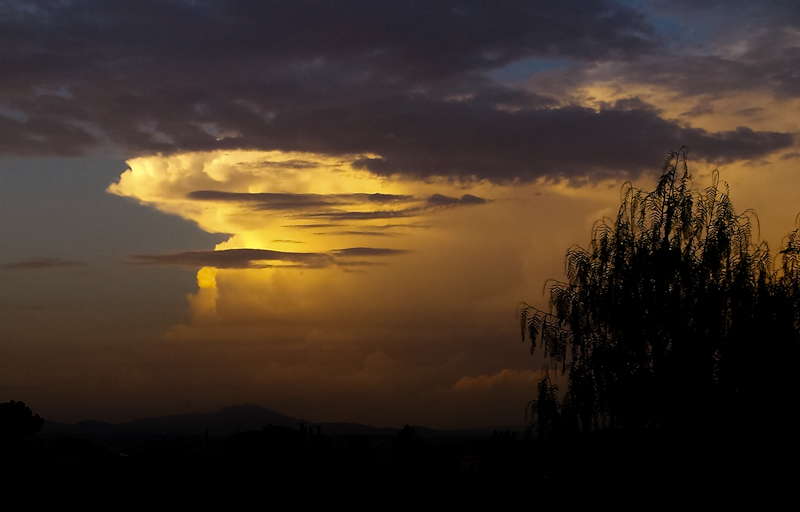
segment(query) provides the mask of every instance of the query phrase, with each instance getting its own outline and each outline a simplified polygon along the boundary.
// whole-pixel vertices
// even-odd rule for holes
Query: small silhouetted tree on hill
[[[416,467],[420,464],[425,453],[425,442],[411,425],[406,424],[397,434],[393,441],[392,450],[392,457],[396,466],[402,469],[408,470],[415,469],[418,471],[422,468]]]
[[[669,155],[654,191],[647,192],[624,184],[621,205],[615,219],[596,222],[588,248],[571,247],[565,256],[566,282],[553,282],[549,288],[549,312],[521,304],[522,339],[531,341],[531,352],[542,348],[554,367],[568,375],[568,388],[561,401],[547,376],[539,385],[538,397],[528,405],[534,426],[543,437],[555,429],[591,431],[607,428],[638,429],[690,429],[699,426],[716,428],[725,425],[775,425],[792,416],[800,397],[795,376],[800,346],[800,232],[795,230],[786,237],[777,262],[772,259],[767,243],[754,241],[755,212],[748,210],[740,214],[733,209],[728,189],[715,170],[711,186],[702,191],[694,190],[686,162],[686,149]]]

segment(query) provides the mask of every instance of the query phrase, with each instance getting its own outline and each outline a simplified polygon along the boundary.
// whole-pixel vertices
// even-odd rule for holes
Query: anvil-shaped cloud
[[[131,168],[108,190],[116,194],[133,197],[162,210],[195,222],[207,231],[228,233],[232,236],[215,251],[182,252],[158,255],[136,255],[131,258],[135,263],[152,265],[161,264],[220,268],[318,268],[356,266],[367,262],[353,262],[352,257],[370,258],[407,253],[403,247],[368,247],[356,241],[365,236],[397,236],[409,234],[424,219],[455,208],[485,205],[488,200],[468,193],[454,198],[439,192],[453,186],[426,186],[409,182],[384,179],[353,167],[356,157],[347,159],[307,154],[228,152],[134,159],[129,162]],[[417,223],[389,224],[381,221],[397,218],[409,219]],[[285,250],[286,245],[299,243],[310,250]],[[356,242],[350,247],[342,247],[342,235]],[[407,193],[411,189],[427,189],[431,192],[423,195]],[[319,236],[331,234],[341,235],[336,239]]]

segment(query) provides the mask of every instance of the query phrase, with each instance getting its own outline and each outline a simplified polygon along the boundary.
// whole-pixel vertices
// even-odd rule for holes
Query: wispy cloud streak
[[[382,248],[356,247],[335,250],[323,253],[288,252],[262,249],[233,249],[209,251],[188,251],[154,255],[132,255],[129,263],[143,265],[172,265],[196,268],[201,267],[212,267],[222,269],[249,269],[283,267],[318,269],[339,265],[353,265],[374,264],[345,261],[351,257],[380,257],[401,255],[409,252],[405,250]],[[281,262],[276,264],[270,262]]]

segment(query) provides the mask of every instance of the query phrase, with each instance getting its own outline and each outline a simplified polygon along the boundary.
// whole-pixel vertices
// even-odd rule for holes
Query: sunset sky
[[[754,209],[774,253],[800,213],[800,7],[797,1],[679,0],[577,1],[155,0],[3,0],[0,14],[0,401],[22,400],[44,419],[67,422],[89,419],[122,422],[140,417],[215,410],[250,402],[311,421],[343,421],[399,427],[406,423],[442,428],[520,425],[545,361],[521,342],[515,308],[522,301],[546,309],[545,281],[562,278],[565,249],[588,243],[594,221],[616,213],[624,181],[652,188],[668,153],[686,145],[696,187],[706,187],[714,168],[728,184],[736,210]]]

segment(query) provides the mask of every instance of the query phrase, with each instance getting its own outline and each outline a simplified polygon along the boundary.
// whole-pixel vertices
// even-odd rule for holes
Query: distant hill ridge
[[[325,435],[342,435],[351,434],[374,435],[394,433],[399,429],[391,428],[379,428],[353,423],[316,423],[284,415],[258,405],[244,404],[222,408],[219,412],[179,414],[161,417],[140,418],[130,422],[119,424],[89,420],[73,424],[66,424],[46,421],[40,433],[46,437],[71,435],[106,436],[152,436],[201,435],[207,430],[211,436],[229,436],[240,432],[258,430],[270,424],[299,429],[300,425],[311,426],[321,425]]]
[[[66,424],[46,421],[40,433],[41,437],[80,436],[189,436],[200,435],[208,431],[209,435],[217,437],[226,437],[240,432],[260,430],[269,424],[280,425],[296,429],[302,424],[306,426],[321,426],[323,434],[336,436],[349,435],[367,435],[376,436],[393,435],[402,427],[382,428],[369,426],[356,423],[312,422],[284,415],[258,405],[250,404],[244,404],[235,406],[226,407],[217,412],[201,413],[193,413],[160,417],[141,418],[130,422],[118,424],[89,420],[74,424]],[[431,438],[456,435],[477,436],[490,435],[493,429],[476,429],[460,431],[445,431],[419,427],[414,427],[421,436]],[[519,431],[525,427],[515,427]]]

